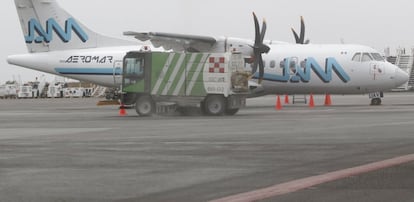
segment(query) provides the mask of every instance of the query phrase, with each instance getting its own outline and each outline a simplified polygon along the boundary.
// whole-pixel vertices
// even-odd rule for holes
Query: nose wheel
[[[385,97],[384,96],[383,92],[374,92],[369,94],[369,98],[371,99],[371,104],[372,106],[376,106],[381,105],[382,101],[381,98]]]
[[[381,105],[382,101],[381,98],[375,98],[371,99],[371,104],[372,106],[376,106]]]

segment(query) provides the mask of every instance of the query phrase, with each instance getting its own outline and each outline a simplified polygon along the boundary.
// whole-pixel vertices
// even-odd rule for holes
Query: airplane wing
[[[214,37],[202,36],[189,35],[169,33],[153,32],[135,32],[129,31],[124,33],[124,35],[129,36],[133,36],[137,39],[141,41],[149,41],[156,47],[162,47],[167,50],[180,51],[185,50],[191,52],[208,52],[215,45],[217,41]]]

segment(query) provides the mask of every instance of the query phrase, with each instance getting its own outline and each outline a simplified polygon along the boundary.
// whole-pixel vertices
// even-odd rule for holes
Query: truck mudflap
[[[227,99],[227,109],[237,109],[242,108],[246,106],[246,96],[244,95],[230,95]]]

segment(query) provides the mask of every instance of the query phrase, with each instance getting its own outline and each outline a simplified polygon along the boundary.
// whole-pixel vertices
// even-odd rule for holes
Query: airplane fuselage
[[[120,46],[122,47],[99,48],[88,49],[70,50],[58,51],[10,56],[8,60],[9,63],[28,68],[48,73],[66,77],[82,81],[86,81],[109,87],[118,87],[121,83],[121,79],[123,59],[127,52],[135,50],[139,50],[140,46]]]
[[[375,54],[380,55],[373,49],[368,47],[357,45],[315,45],[309,44],[305,45],[285,44],[271,45],[271,53],[264,55],[265,65],[265,73],[263,86],[266,94],[273,93],[317,93],[348,94],[378,92],[394,88],[401,85],[407,80],[407,74],[395,66],[383,60],[367,59],[367,61],[358,60],[354,58],[355,54],[362,53]]]
[[[368,47],[357,45],[319,45],[273,44],[269,53],[264,55],[265,71],[263,87],[265,94],[283,94],[316,93],[349,94],[376,92],[391,89],[406,82],[402,71],[397,67],[387,62],[374,60],[361,62],[353,60],[355,53],[376,53],[376,51]],[[109,87],[120,87],[123,59],[127,52],[141,50],[141,45],[130,46],[56,51],[10,56],[8,59],[9,63],[28,68],[75,79],[90,82]],[[250,65],[246,63],[246,70]],[[244,53],[248,58],[249,53]]]

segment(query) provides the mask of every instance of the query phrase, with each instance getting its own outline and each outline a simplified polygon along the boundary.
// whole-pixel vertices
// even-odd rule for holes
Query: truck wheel
[[[138,98],[135,106],[136,110],[137,113],[141,116],[150,116],[154,112],[155,106],[153,101],[150,96],[146,95],[143,95]]]
[[[225,101],[222,95],[209,95],[206,99],[204,103],[204,110],[208,115],[219,116],[223,114],[225,110],[226,104],[225,106]]]
[[[225,115],[233,116],[234,115],[239,111],[239,108],[235,108],[237,109],[226,109],[225,111]]]

